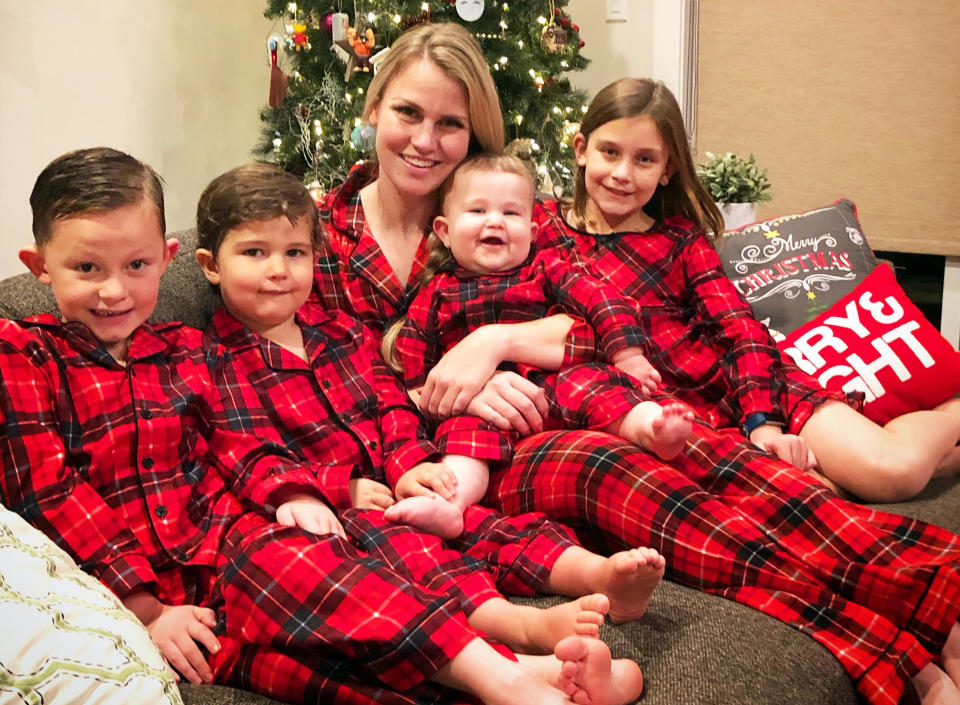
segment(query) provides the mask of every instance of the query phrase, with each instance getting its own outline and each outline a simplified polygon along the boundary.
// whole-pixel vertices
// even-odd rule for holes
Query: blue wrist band
[[[753,430],[767,423],[768,417],[763,412],[756,412],[746,417],[741,425],[741,431],[745,437],[749,438]]]

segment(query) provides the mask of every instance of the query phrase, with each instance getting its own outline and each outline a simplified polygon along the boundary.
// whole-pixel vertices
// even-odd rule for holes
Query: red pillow
[[[819,380],[822,385],[831,390],[862,391],[866,394],[864,415],[881,425],[904,413],[931,408],[960,392],[960,354],[923,316],[902,290],[889,266],[881,265],[875,268],[856,288],[814,319],[793,331],[778,343],[781,350],[792,358],[799,367]]]

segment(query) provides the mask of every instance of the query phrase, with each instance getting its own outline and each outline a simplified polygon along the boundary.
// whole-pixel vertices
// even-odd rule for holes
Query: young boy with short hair
[[[525,657],[521,664],[491,647],[467,623],[456,596],[427,590],[349,545],[317,477],[281,446],[227,429],[199,332],[177,323],[148,324],[157,296],[160,275],[176,253],[177,243],[164,237],[162,186],[152,169],[120,151],[96,148],[64,154],[42,170],[31,196],[36,244],[21,251],[21,259],[40,280],[52,286],[63,320],[46,315],[0,324],[0,424],[3,430],[1,488],[5,503],[55,539],[87,570],[109,585],[145,624],[170,664],[190,681],[231,683],[295,702],[337,700],[402,703],[439,696],[425,680],[466,690],[491,705],[513,701],[505,694],[524,691],[531,702],[568,703],[568,698],[596,697],[611,703],[629,702],[640,691],[635,663],[609,660],[609,652],[600,641],[571,636],[558,643],[554,657]]]

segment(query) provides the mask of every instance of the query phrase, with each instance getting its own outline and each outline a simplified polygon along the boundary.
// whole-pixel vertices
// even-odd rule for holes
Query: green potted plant
[[[773,197],[768,191],[770,187],[766,169],[760,169],[757,165],[753,154],[744,159],[731,152],[721,155],[706,152],[707,161],[697,167],[697,175],[719,206],[724,217],[725,227],[728,230],[756,221],[757,204],[768,201]]]

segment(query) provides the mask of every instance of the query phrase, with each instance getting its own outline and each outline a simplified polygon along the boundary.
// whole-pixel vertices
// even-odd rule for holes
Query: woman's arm
[[[577,320],[563,313],[533,321],[511,324],[491,324],[475,330],[447,352],[431,371],[421,392],[420,405],[422,410],[440,419],[465,412],[481,391],[485,391],[484,398],[470,411],[502,428],[506,420],[522,434],[542,428],[542,416],[547,408],[539,388],[516,374],[505,386],[502,378],[489,389],[485,390],[501,362],[509,361],[547,369],[557,369],[577,353],[571,353],[569,335]],[[507,408],[512,408],[517,414],[511,414]]]

